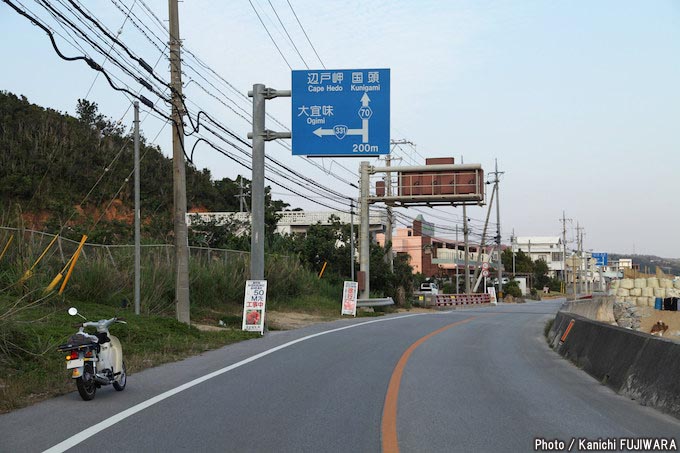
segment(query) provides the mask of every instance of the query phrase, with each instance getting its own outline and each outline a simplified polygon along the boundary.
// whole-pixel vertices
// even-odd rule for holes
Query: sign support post
[[[291,90],[278,90],[267,88],[262,84],[255,84],[252,91],[248,92],[249,97],[253,97],[253,132],[248,134],[248,138],[253,139],[252,148],[251,216],[251,253],[250,274],[252,280],[264,280],[264,226],[265,222],[264,215],[264,175],[265,141],[292,137],[290,132],[276,132],[265,129],[265,100],[281,97],[291,97]]]

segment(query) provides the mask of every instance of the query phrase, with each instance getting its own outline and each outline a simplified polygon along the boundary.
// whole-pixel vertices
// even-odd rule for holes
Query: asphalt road
[[[558,302],[542,302],[446,312],[343,320],[293,331],[268,333],[264,338],[236,344],[194,358],[131,375],[124,393],[103,387],[92,402],[83,402],[75,392],[0,417],[0,452],[65,451],[138,452],[212,451],[229,452],[361,452],[397,451],[408,452],[533,452],[536,438],[564,441],[566,446],[575,438],[572,451],[578,451],[578,439],[664,437],[680,441],[680,421],[615,394],[551,351],[542,336],[545,323],[557,309]]]

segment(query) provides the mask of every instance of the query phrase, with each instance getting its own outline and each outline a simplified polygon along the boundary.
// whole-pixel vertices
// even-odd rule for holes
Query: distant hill
[[[131,133],[99,113],[97,104],[84,100],[78,100],[76,117],[32,104],[24,97],[0,91],[0,224],[17,224],[20,216],[26,227],[56,232],[67,226],[64,233],[78,238],[81,232],[89,232],[90,241],[106,243],[129,242],[132,236],[133,180],[126,181],[133,169],[133,142]],[[164,156],[157,146],[148,145],[142,136],[140,151],[141,206],[145,237],[166,241],[172,229],[172,160]],[[199,170],[189,163],[186,171],[188,210],[231,211],[238,210],[238,180],[224,179],[214,182],[208,169]],[[289,205],[268,196],[268,211],[280,210]],[[249,200],[250,182],[244,178],[245,192]]]
[[[633,259],[633,263],[639,265],[640,271],[653,274],[656,270],[656,266],[660,267],[662,271],[668,274],[672,274],[677,276],[680,275],[680,259],[674,258],[663,258],[652,255],[632,255],[614,254],[610,253],[609,256],[612,259],[629,258]]]

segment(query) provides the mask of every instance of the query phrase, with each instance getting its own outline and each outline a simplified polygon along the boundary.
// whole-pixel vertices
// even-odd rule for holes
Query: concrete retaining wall
[[[649,405],[680,419],[680,344],[661,338],[591,320],[577,314],[560,311],[557,315],[548,336],[549,345],[557,352],[618,393],[629,397],[645,405]],[[574,324],[564,342],[559,341],[572,319]]]
[[[570,301],[566,301],[561,308],[561,311],[577,314],[590,319],[612,324],[616,324],[616,321],[613,312],[614,297],[596,297],[592,299]]]

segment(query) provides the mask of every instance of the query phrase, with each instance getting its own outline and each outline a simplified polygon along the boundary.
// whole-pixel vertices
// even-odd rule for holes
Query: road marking
[[[191,381],[158,395],[110,417],[76,434],[56,445],[44,451],[44,453],[61,453],[79,444],[98,433],[118,423],[135,414],[183,391],[187,390],[201,383],[247,364],[278,351],[310,339],[324,335],[379,322],[383,322],[430,314],[431,313],[419,313],[395,317],[378,319],[342,327],[306,336],[289,342],[270,349]]]
[[[455,326],[469,322],[478,317],[471,317],[445,326],[421,338],[412,344],[403,354],[399,360],[394,370],[389,383],[384,405],[381,428],[382,448],[382,453],[399,453],[398,437],[397,430],[397,411],[399,390],[404,369],[413,351],[426,341],[431,338]]]

